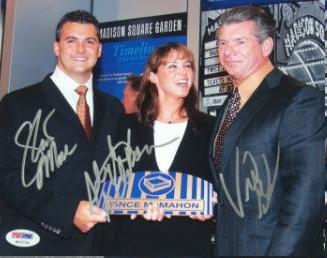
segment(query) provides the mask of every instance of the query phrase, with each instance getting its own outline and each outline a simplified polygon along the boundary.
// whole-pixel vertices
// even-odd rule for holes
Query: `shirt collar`
[[[69,94],[77,88],[81,84],[77,82],[70,77],[65,73],[57,66],[51,76],[51,78],[56,85],[59,89],[64,95]],[[88,89],[88,94],[94,95],[93,94],[93,76],[92,73],[89,79],[88,79],[86,83],[82,84],[85,85]]]
[[[264,79],[274,68],[271,62],[270,61],[265,64],[256,72],[251,75],[244,80],[238,85],[237,86],[239,90],[241,96],[250,97]]]

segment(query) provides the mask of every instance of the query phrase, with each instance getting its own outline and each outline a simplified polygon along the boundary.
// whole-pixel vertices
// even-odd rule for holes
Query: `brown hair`
[[[130,84],[130,87],[134,90],[132,91],[138,92],[140,89],[140,85],[142,76],[133,74],[132,74],[127,77],[127,82],[131,83]]]
[[[172,52],[176,51],[180,57],[188,59],[191,63],[193,71],[195,71],[194,58],[192,53],[186,46],[176,43],[168,43],[158,47],[152,52],[147,61],[141,82],[141,86],[139,94],[136,101],[138,110],[138,117],[140,122],[148,126],[153,126],[154,121],[157,117],[159,113],[159,104],[157,86],[150,81],[150,72],[157,73],[158,69],[160,65],[165,64],[167,56]],[[180,110],[185,109],[186,113],[190,120],[197,120],[198,110],[198,98],[196,90],[193,83],[188,94],[184,99],[184,103],[180,108]]]

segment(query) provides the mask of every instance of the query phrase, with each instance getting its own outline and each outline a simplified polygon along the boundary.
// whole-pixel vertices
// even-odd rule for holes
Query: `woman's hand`
[[[171,218],[171,215],[166,215],[165,216],[164,211],[162,208],[158,208],[157,206],[150,205],[148,209],[147,210],[144,215],[140,215],[141,216],[146,220],[157,221],[161,221],[165,218]],[[131,220],[134,220],[138,215],[139,214],[132,214],[131,216]]]
[[[190,215],[189,217],[194,220],[205,221],[209,219],[213,218],[213,215],[202,215],[198,214],[196,215]],[[212,201],[213,205],[217,204],[217,193],[215,192],[213,192]]]
[[[202,215],[198,214],[196,215],[189,215],[190,218],[194,220],[205,221],[210,219],[214,216],[212,215]]]

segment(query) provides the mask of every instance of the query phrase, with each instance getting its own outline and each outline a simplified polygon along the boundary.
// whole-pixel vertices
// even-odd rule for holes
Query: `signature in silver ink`
[[[131,131],[129,128],[127,131],[127,140],[118,142],[117,144],[113,145],[110,134],[107,138],[109,151],[108,155],[100,166],[98,166],[97,162],[93,161],[92,165],[94,181],[91,176],[86,170],[84,173],[88,195],[88,198],[91,204],[91,205],[100,206],[100,200],[102,197],[100,194],[101,188],[103,183],[108,180],[118,189],[121,184],[127,185],[130,176],[135,163],[139,161],[144,154],[150,155],[155,147],[157,148],[165,146],[173,142],[179,138],[175,138],[168,142],[160,145],[145,145],[141,148],[137,145],[134,150],[131,145]],[[119,148],[123,148],[123,152],[122,156],[118,155],[117,152]],[[116,197],[120,197],[118,191],[116,191]],[[104,198],[108,198],[105,195]]]
[[[245,183],[245,194],[244,201],[249,203],[250,199],[250,193],[251,191],[255,193],[256,197],[258,213],[258,219],[260,219],[269,211],[270,203],[273,192],[277,178],[279,165],[280,151],[280,147],[278,144],[277,156],[274,170],[272,172],[269,166],[267,158],[263,152],[260,156],[265,167],[265,171],[267,179],[266,185],[265,187],[261,179],[257,163],[254,157],[250,151],[244,151],[242,158],[242,165],[244,165],[248,160],[253,166],[250,172],[250,176],[246,178]],[[236,193],[236,201],[234,201],[227,187],[225,181],[224,176],[221,172],[219,175],[222,186],[228,200],[235,212],[239,217],[244,218],[245,214],[243,206],[243,201],[241,192],[240,177],[240,152],[238,147],[236,147],[236,171],[235,175]]]
[[[40,108],[37,112],[33,121],[25,121],[16,132],[14,140],[16,145],[24,149],[23,154],[21,170],[21,179],[23,187],[29,187],[35,183],[38,190],[42,189],[44,180],[44,177],[49,178],[50,174],[54,172],[62,166],[69,156],[73,155],[78,145],[74,144],[70,149],[68,145],[64,145],[63,150],[58,152],[55,137],[49,135],[47,131],[47,126],[48,122],[55,112],[54,108],[45,118],[42,124],[42,132],[45,137],[40,139],[39,143],[37,145],[37,140],[39,133],[42,114],[42,110]],[[26,163],[29,158],[32,163],[37,164],[35,175],[29,180],[26,179]],[[28,133],[26,139],[20,139],[22,134],[27,130]]]

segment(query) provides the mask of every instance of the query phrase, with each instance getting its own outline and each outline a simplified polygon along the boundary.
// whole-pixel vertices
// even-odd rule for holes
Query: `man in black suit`
[[[44,80],[36,84],[9,94],[2,99],[0,106],[0,192],[1,199],[0,228],[0,255],[91,255],[92,238],[95,224],[106,222],[106,211],[89,204],[84,171],[92,172],[92,161],[101,162],[108,156],[107,136],[113,134],[118,117],[124,110],[118,100],[93,88],[93,80],[92,70],[101,54],[101,48],[98,23],[95,17],[86,11],[74,11],[64,15],[57,26],[54,52],[57,57],[57,65],[52,75],[46,76]]]
[[[220,62],[233,79],[235,89],[232,98],[217,112],[217,119],[210,147],[210,162],[218,194],[216,243],[215,254],[221,256],[307,256],[315,254],[317,243],[321,243],[321,232],[323,219],[324,197],[324,142],[326,135],[326,126],[324,114],[324,97],[323,93],[302,83],[274,68],[269,58],[272,51],[275,26],[272,16],[259,7],[246,6],[229,9],[220,17],[220,26],[217,32]]]

